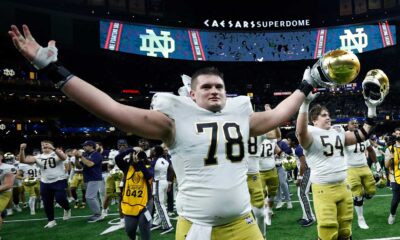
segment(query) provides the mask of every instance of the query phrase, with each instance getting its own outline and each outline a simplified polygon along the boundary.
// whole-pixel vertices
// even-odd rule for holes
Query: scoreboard
[[[362,25],[351,25],[296,31],[273,32],[269,31],[236,32],[230,31],[212,31],[167,27],[151,25],[143,25],[113,21],[100,21],[100,47],[109,50],[154,57],[187,60],[202,61],[282,61],[317,59],[328,51],[336,49],[343,49],[356,54],[373,50],[392,46],[396,44],[396,30],[395,25],[391,25],[387,21],[374,24]]]

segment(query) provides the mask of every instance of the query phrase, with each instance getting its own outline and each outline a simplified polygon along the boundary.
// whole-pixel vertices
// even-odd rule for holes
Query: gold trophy
[[[311,76],[318,84],[320,86],[329,88],[334,87],[352,82],[358,75],[360,71],[360,63],[358,58],[354,53],[339,49],[337,50],[329,51],[315,63],[311,70]]]

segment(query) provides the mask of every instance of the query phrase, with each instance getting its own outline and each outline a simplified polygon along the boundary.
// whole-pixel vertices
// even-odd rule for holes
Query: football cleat
[[[358,226],[362,229],[369,229],[369,227],[366,223],[365,219],[362,217],[360,218],[358,218]]]
[[[172,227],[169,228],[161,231],[160,235],[163,235],[173,231],[175,229]]]
[[[395,215],[390,214],[388,218],[388,224],[392,225],[393,223],[394,225],[395,219]]]
[[[284,206],[285,202],[279,201],[276,205],[275,209],[276,207],[276,209],[280,209]]]
[[[309,219],[301,219],[298,223],[303,227],[308,227],[314,224],[315,222],[315,220],[311,219],[307,220]]]
[[[64,210],[64,213],[63,220],[67,220],[71,218],[71,209],[67,210]]]
[[[49,221],[44,227],[45,228],[52,228],[56,226],[57,224],[55,220],[51,220],[53,221]]]

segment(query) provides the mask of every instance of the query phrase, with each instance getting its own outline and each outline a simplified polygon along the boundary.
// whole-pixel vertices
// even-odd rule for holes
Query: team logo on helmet
[[[286,156],[286,158],[282,160],[282,165],[285,170],[288,171],[294,170],[297,166],[297,164],[296,159],[292,156],[288,155],[290,156]]]
[[[113,177],[114,181],[121,181],[123,177],[123,172],[120,170],[115,168],[110,171],[110,175]]]
[[[362,93],[364,97],[365,100],[375,105],[378,105],[383,102],[384,98],[386,97],[389,92],[390,84],[389,85],[389,80],[387,76],[382,70],[378,69],[369,70],[365,78],[362,83]]]
[[[28,177],[23,180],[23,181],[25,185],[29,187],[29,186],[33,186],[37,183],[37,179],[34,177]]]

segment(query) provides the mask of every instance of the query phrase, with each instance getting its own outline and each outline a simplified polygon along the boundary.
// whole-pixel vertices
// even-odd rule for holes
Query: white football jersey
[[[253,112],[249,98],[244,96],[227,99],[226,106],[219,112],[212,112],[198,106],[191,98],[163,93],[154,94],[152,108],[166,114],[175,121],[176,135],[171,147],[172,163],[178,180],[177,210],[180,216],[198,224],[215,226],[225,224],[242,215],[251,212],[250,198],[246,181],[247,177],[246,148],[249,137],[249,117]]]
[[[258,153],[260,157],[260,171],[266,171],[275,168],[275,149],[277,144],[277,140],[275,139],[270,139],[264,138],[260,146],[260,152]]]
[[[345,156],[347,163],[348,167],[356,167],[367,166],[367,159],[365,153],[366,148],[370,146],[371,145],[369,139],[365,141],[360,143],[357,143],[353,145],[345,146]]]
[[[74,173],[81,173],[83,172],[83,168],[82,168],[83,163],[81,164],[81,168],[78,168],[76,162],[76,157],[74,156],[72,156],[68,158],[73,167],[73,170],[72,168],[73,173],[72,173],[71,171],[71,176]]]
[[[53,153],[47,154],[43,153],[37,156],[35,156],[36,162],[36,164],[40,167],[41,173],[41,182],[46,183],[52,183],[60,180],[67,179],[67,175],[65,171],[64,162],[57,156],[55,152],[51,152]]]
[[[384,157],[384,154],[380,148],[380,146],[373,146],[373,148],[375,152],[377,158],[382,157]]]
[[[259,173],[260,149],[261,143],[264,136],[262,135],[263,136],[251,137],[249,138],[247,150],[248,152],[248,174],[254,174]]]
[[[15,175],[17,172],[17,170],[15,166],[9,164],[1,163],[0,166],[0,183],[1,185],[4,181],[6,174],[10,173]],[[8,192],[12,191],[12,188],[11,188],[7,190],[5,191]]]
[[[40,176],[40,170],[37,166],[35,162],[34,164],[20,164],[19,167],[19,171],[20,169],[23,173],[23,177],[24,179],[29,177],[30,178],[37,178],[37,180]]]
[[[108,156],[109,164],[114,165],[116,166],[115,159],[115,158],[119,153],[119,151],[118,150],[114,150],[114,149],[110,151]],[[128,154],[127,156],[129,156]]]
[[[309,133],[311,133],[313,140],[308,149],[304,149],[304,153],[306,158],[306,161],[311,170],[311,182],[320,184],[341,182],[345,180],[347,175],[346,172],[347,167],[344,155],[345,131],[341,126],[333,126],[328,130],[323,129],[312,126],[308,126]]]
[[[161,180],[167,181],[167,175],[169,164],[169,162],[165,159],[161,157],[157,159],[154,168],[154,180],[160,181]]]

